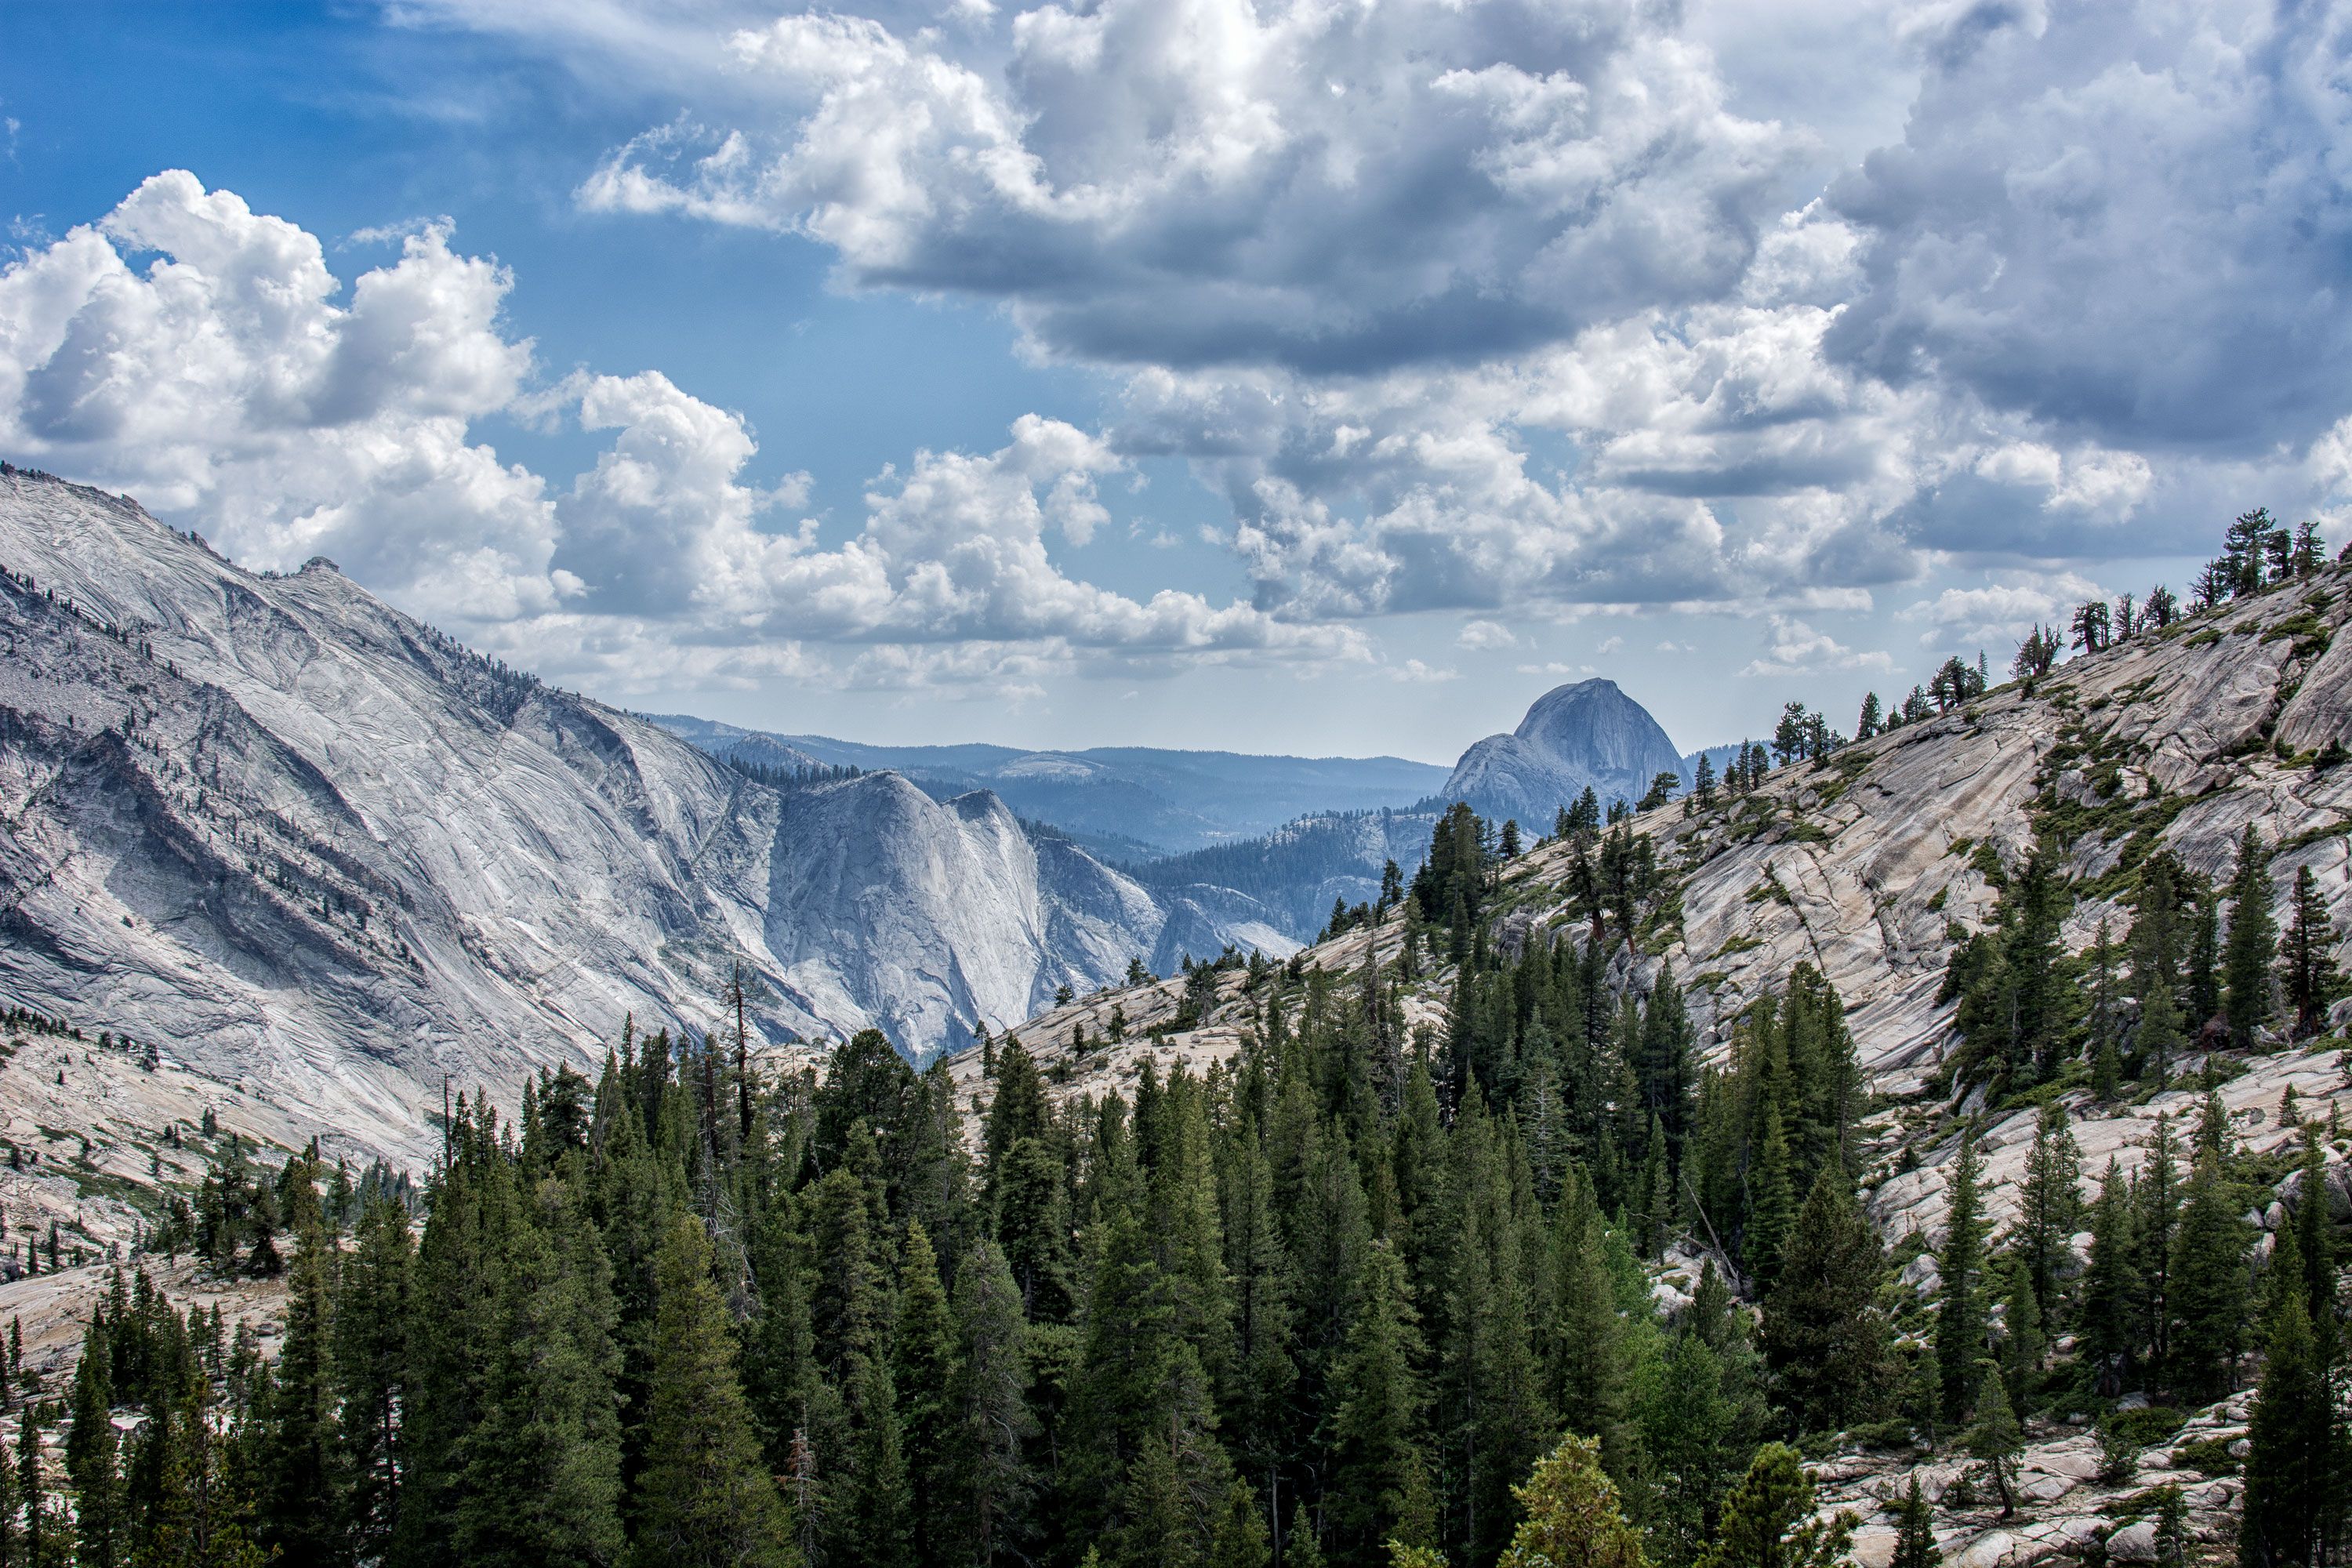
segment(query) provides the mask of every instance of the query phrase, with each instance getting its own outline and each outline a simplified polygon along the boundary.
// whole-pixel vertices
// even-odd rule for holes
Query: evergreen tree
[[[2292,1034],[2297,1039],[2311,1037],[2322,1028],[2329,1005],[2344,994],[2344,981],[2332,957],[2336,935],[2310,867],[2298,867],[2294,890],[2291,919],[2279,952],[2280,984],[2294,1016]]]
[[[1889,1568],[1940,1568],[1941,1556],[1933,1529],[1933,1510],[1925,1497],[1916,1472],[1913,1473],[1896,1515],[1897,1534]]]
[[[2083,1205],[2079,1184],[2081,1158],[2063,1107],[2054,1102],[2043,1108],[2027,1160],[2013,1245],[2025,1267],[2040,1319],[2046,1325],[2055,1325],[2063,1320],[2062,1275],[2071,1259],[2071,1238],[2081,1227]]]
[[[2239,1200],[2225,1174],[2218,1152],[2200,1152],[2186,1186],[2172,1267],[2171,1302],[2175,1322],[2169,1368],[2172,1385],[2199,1401],[2218,1398],[2234,1387],[2237,1358],[2243,1348],[2247,1303],[2246,1253],[2251,1241]]]
[[[508,1568],[552,1568],[556,1563],[614,1563],[622,1554],[620,1438],[614,1387],[619,1359],[610,1267],[597,1238],[557,1184],[548,1183],[504,1247],[498,1303],[499,1338],[487,1351],[480,1420],[458,1445],[464,1488],[455,1513],[455,1543],[463,1561]]]
[[[2082,1355],[2101,1394],[2111,1396],[2123,1392],[2130,1357],[2140,1342],[2133,1329],[2141,1291],[2137,1265],[2138,1248],[2129,1185],[2112,1157],[2091,1214],[2091,1249],[2081,1287]]]
[[[1979,1377],[1973,1421],[1968,1435],[1969,1454],[1983,1466],[2000,1498],[2004,1520],[2015,1513],[2014,1483],[2024,1438],[2016,1418],[2002,1377],[1990,1373]]]
[[[66,1470],[71,1485],[78,1537],[78,1568],[111,1568],[124,1560],[127,1542],[122,1526],[122,1495],[115,1436],[111,1423],[113,1394],[109,1372],[110,1358],[107,1321],[102,1309],[93,1312],[74,1380],[65,1455]]]
[[[2326,1549],[2345,1513],[2343,1432],[2335,1412],[2327,1369],[2317,1352],[2300,1286],[2284,1292],[2270,1331],[2266,1366],[2250,1422],[2243,1514],[2240,1532],[2240,1562],[2247,1568],[2315,1568],[2326,1560]]]
[[[1396,1538],[1412,1500],[1428,1486],[1417,1444],[1425,1399],[1412,1367],[1423,1348],[1401,1261],[1391,1247],[1377,1244],[1366,1249],[1351,1295],[1355,1302],[1347,1339],[1331,1377],[1329,1447],[1334,1456],[1334,1488],[1326,1520],[1336,1562],[1377,1563],[1388,1541]]]
[[[670,1223],[657,1258],[657,1309],[653,1342],[646,1458],[634,1497],[635,1561],[648,1568],[782,1568],[795,1560],[780,1496],[762,1466],[737,1375],[735,1347],[720,1294],[711,1278],[711,1249],[698,1219],[682,1214]]]
[[[1524,1514],[1497,1568],[1649,1568],[1639,1532],[1623,1517],[1616,1487],[1601,1465],[1598,1445],[1593,1440],[1571,1436],[1538,1462],[1525,1485],[1515,1489],[1516,1500]]]
[[[2249,823],[2241,837],[2236,868],[2230,885],[2231,912],[2223,954],[2225,1009],[2232,1042],[2242,1049],[2252,1046],[2254,1029],[2267,1023],[2271,1016],[2271,972],[2276,953],[2276,926],[2270,909],[2269,854],[2252,824]]]
[[[1845,1511],[1826,1521],[1815,1517],[1814,1490],[1796,1452],[1780,1443],[1767,1443],[1758,1451],[1745,1477],[1725,1500],[1717,1539],[1699,1562],[1699,1568],[1832,1568],[1847,1552],[1855,1518]]]
[[[1774,1289],[1765,1303],[1761,1346],[1792,1416],[1801,1431],[1832,1431],[1877,1417],[1886,1406],[1896,1373],[1890,1344],[1890,1328],[1874,1300],[1885,1268],[1883,1249],[1874,1229],[1853,1201],[1843,1168],[1833,1162],[1823,1165],[1796,1221]]]
[[[1987,1317],[1982,1297],[1985,1233],[1979,1185],[1979,1164],[1972,1136],[1964,1133],[1948,1183],[1946,1239],[1939,1258],[1941,1289],[1935,1333],[1936,1358],[1939,1368],[1941,1405],[1946,1411],[1965,1411],[1974,1407]]]
[[[359,1563],[383,1561],[393,1540],[400,1493],[399,1436],[406,1378],[413,1256],[407,1215],[396,1204],[382,1199],[364,1205],[356,1226],[353,1248],[341,1264],[332,1311],[334,1343],[331,1362],[339,1409],[343,1545]]]
[[[257,1532],[261,1544],[297,1563],[323,1563],[333,1559],[341,1516],[340,1468],[341,1458],[329,1360],[331,1335],[329,1274],[331,1246],[315,1223],[300,1235],[289,1269],[285,1336],[266,1404],[260,1462],[261,1493]]]

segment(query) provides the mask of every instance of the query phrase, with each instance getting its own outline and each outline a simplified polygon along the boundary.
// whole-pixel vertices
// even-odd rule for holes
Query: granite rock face
[[[284,577],[244,572],[120,498],[14,469],[1,474],[0,710],[0,996],[80,1025],[165,1042],[182,1065],[218,1080],[247,1083],[357,1151],[418,1156],[445,1078],[507,1096],[533,1066],[586,1062],[633,1013],[642,1027],[714,1025],[738,966],[751,982],[757,1028],[772,1040],[879,1026],[919,1059],[1047,1005],[1061,984],[1095,989],[1175,938],[1202,952],[1270,926],[1240,899],[1187,900],[1175,910],[1066,841],[1031,833],[991,794],[940,802],[887,773],[782,791],[754,782],[652,723],[506,669],[375,600],[323,561]]]
[[[1536,700],[1514,732],[1483,739],[1465,752],[1441,793],[1444,801],[1466,801],[1490,820],[1517,819],[1531,837],[1549,831],[1558,810],[1591,786],[1602,803],[1640,800],[1659,772],[1685,776],[1681,754],[1649,712],[1608,679],[1591,679],[1554,689]]]

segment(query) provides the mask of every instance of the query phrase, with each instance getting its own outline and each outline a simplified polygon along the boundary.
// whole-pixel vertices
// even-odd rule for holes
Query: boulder
[[[2156,1528],[2153,1521],[2142,1521],[2114,1531],[2105,1541],[2106,1555],[2114,1563],[2153,1563],[2157,1557]]]

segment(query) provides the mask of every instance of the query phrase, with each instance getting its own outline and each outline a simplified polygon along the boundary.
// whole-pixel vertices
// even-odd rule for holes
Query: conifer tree
[[[735,1348],[722,1299],[710,1276],[711,1250],[699,1220],[683,1213],[671,1222],[659,1249],[645,1462],[634,1497],[635,1562],[646,1568],[782,1568],[795,1561],[781,1499],[762,1466],[737,1375]]]
[[[1780,1443],[1768,1443],[1759,1449],[1746,1475],[1725,1500],[1717,1540],[1699,1562],[1699,1568],[1832,1568],[1847,1552],[1855,1518],[1845,1511],[1826,1521],[1815,1517],[1814,1490],[1796,1451]]]
[[[2027,1160],[2013,1245],[2027,1271],[2041,1321],[2053,1327],[2063,1320],[2062,1271],[2071,1259],[2071,1238],[2080,1228],[2084,1208],[2079,1185],[2080,1154],[2063,1105],[2053,1102],[2042,1109]]]
[[[1331,1403],[1329,1445],[1334,1459],[1334,1487],[1326,1519],[1336,1562],[1376,1563],[1387,1541],[1396,1538],[1410,1503],[1427,1484],[1416,1446],[1425,1399],[1412,1365],[1423,1349],[1402,1266],[1392,1247],[1378,1243],[1366,1249],[1352,1293],[1355,1305],[1347,1338],[1334,1370],[1328,1398]]]
[[[2323,1026],[2328,1006],[2344,994],[2344,980],[2332,957],[2336,933],[2309,865],[2298,868],[2294,889],[2291,918],[2279,952],[2280,984],[2294,1016],[2292,1034],[2296,1039],[2308,1038]]]
[[[2230,885],[2231,912],[2223,954],[2225,1010],[2232,1042],[2242,1049],[2252,1046],[2254,1029],[2267,1023],[2271,1016],[2271,971],[2276,952],[2276,928],[2270,906],[2269,854],[2253,825],[2249,822],[2241,837],[2235,870]]]
[[[1897,1533],[1889,1568],[1939,1568],[1941,1558],[1933,1530],[1933,1510],[1925,1497],[1916,1470],[1896,1513]]]
[[[2324,1562],[2326,1543],[2344,1518],[2345,1455],[2341,1425],[2336,1415],[2327,1369],[2316,1352],[2300,1286],[2283,1292],[2270,1329],[2265,1369],[2250,1423],[2243,1514],[2240,1531],[2240,1562],[2246,1568],[2315,1568]]]
[[[1977,1399],[1976,1384],[1985,1340],[1986,1310],[1982,1299],[1985,1227],[1981,1214],[1979,1161],[1972,1135],[1964,1134],[1948,1180],[1946,1240],[1938,1258],[1941,1287],[1935,1333],[1936,1358],[1939,1368],[1941,1405],[1947,1411],[1972,1410]]]
[[[261,1451],[260,1543],[297,1562],[329,1562],[338,1543],[341,1450],[338,1439],[329,1354],[332,1330],[330,1310],[329,1273],[331,1245],[315,1221],[299,1237],[289,1273],[286,1331],[267,1403]]]
[[[966,1432],[961,1428],[954,1401],[961,1377],[960,1334],[930,1240],[919,1223],[910,1222],[900,1255],[900,1279],[895,1342],[895,1381],[900,1402],[899,1426],[904,1435],[906,1479],[912,1500],[910,1548],[915,1562],[945,1563],[960,1535],[964,1508],[959,1484]]]
[[[1601,1464],[1597,1442],[1572,1435],[1538,1463],[1525,1484],[1515,1489],[1515,1498],[1524,1515],[1498,1562],[1498,1568],[1649,1568],[1640,1535],[1622,1512],[1617,1489]]]
[[[1638,1408],[1652,1493],[1646,1523],[1662,1568],[1685,1568],[1706,1546],[1711,1510],[1735,1477],[1738,1456],[1734,1443],[1738,1413],[1725,1391],[1722,1362],[1696,1323],[1687,1323],[1675,1336],[1665,1356],[1652,1360],[1644,1369]]]
[[[339,1409],[343,1545],[359,1562],[382,1561],[390,1547],[399,1502],[400,1468],[397,1451],[406,1379],[413,1259],[407,1215],[389,1199],[366,1204],[355,1226],[354,1247],[342,1262],[334,1303],[332,1370]]]
[[[1833,1431],[1877,1416],[1885,1407],[1895,1374],[1888,1325],[1874,1299],[1885,1268],[1883,1249],[1874,1227],[1854,1204],[1843,1169],[1834,1162],[1823,1165],[1795,1223],[1776,1283],[1765,1305],[1760,1345],[1801,1431]]]
[[[2180,1216],[2180,1192],[2178,1147],[2167,1113],[2158,1113],[2135,1184],[2136,1268],[2140,1290],[2141,1342],[2148,1347],[2153,1370],[2160,1380],[2168,1377],[2174,1319],[2173,1274]]]
[[[66,1469],[71,1485],[78,1537],[78,1568],[112,1568],[123,1560],[128,1543],[121,1527],[122,1497],[115,1436],[111,1423],[113,1394],[108,1369],[111,1357],[103,1310],[94,1310],[74,1380],[65,1456]]]
[[[2200,1154],[2186,1187],[2172,1265],[2171,1301],[2175,1325],[2171,1346],[2170,1380],[2184,1394],[2201,1400],[2220,1397],[2234,1387],[2237,1359],[2244,1346],[2248,1295],[2245,1255],[2251,1241],[2237,1196],[2223,1170],[2219,1152],[2209,1150]]]
[[[1029,1328],[1023,1320],[1018,1287],[999,1247],[984,1240],[975,1245],[957,1275],[951,1305],[961,1337],[950,1391],[960,1426],[952,1454],[957,1465],[952,1489],[964,1522],[963,1560],[989,1564],[1017,1537],[1036,1485],[1024,1448],[1040,1426],[1026,1397],[1030,1381]]]
[[[458,1445],[464,1488],[454,1515],[455,1542],[463,1561],[502,1568],[551,1568],[564,1563],[613,1563],[623,1552],[620,1433],[614,1384],[619,1360],[609,1263],[593,1231],[556,1183],[548,1183],[531,1199],[534,1209],[513,1228],[503,1252],[498,1306],[499,1337],[487,1352],[480,1420]]]
[[[2141,1289],[2137,1268],[2137,1247],[2130,1187],[2112,1156],[2091,1215],[2091,1248],[2082,1284],[2081,1311],[2083,1358],[2095,1375],[2098,1392],[2110,1396],[2123,1392],[2128,1360],[2139,1342],[2134,1329]]]
[[[2011,1517],[2015,1512],[2014,1484],[2019,1461],[2023,1448],[2023,1435],[2016,1418],[2002,1377],[1989,1371],[1979,1377],[1972,1423],[1968,1435],[1969,1454],[1983,1465],[2002,1502],[2001,1518]]]

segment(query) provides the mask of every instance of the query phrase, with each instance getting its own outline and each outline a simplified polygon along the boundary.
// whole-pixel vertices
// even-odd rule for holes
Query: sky
[[[2258,505],[2352,542],[2351,4],[2066,0],[868,0],[817,10],[749,0],[331,0],[307,5],[82,2],[10,6],[0,114],[0,457],[124,491],[251,567],[287,570],[321,553],[389,602],[551,680],[629,707],[887,743],[1139,744],[1450,760],[1559,681],[1612,677],[1688,748],[1763,732],[1791,698],[1849,727],[1864,691],[1902,692],[1953,653],[2002,666],[2026,632],[2088,597],[2185,584],[2232,514]]]

